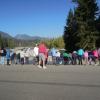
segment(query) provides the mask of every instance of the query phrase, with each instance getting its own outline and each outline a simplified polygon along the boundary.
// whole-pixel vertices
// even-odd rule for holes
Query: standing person
[[[25,54],[23,48],[20,53],[21,61],[22,66],[23,65],[25,61],[24,60]]]
[[[2,48],[1,46],[1,61],[0,62],[3,66],[5,62],[6,51],[3,46]]]
[[[46,57],[45,59],[46,48],[47,49],[44,43],[42,41],[39,45],[39,63],[38,67],[41,68],[41,62],[43,62],[43,68],[46,69],[47,67],[45,65],[45,61]]]
[[[11,60],[10,58],[11,61],[11,64],[15,64],[15,57],[14,50],[12,48],[10,55]]]
[[[45,66],[47,63],[48,55],[48,51],[50,50],[46,49],[45,56]]]
[[[52,56],[52,60],[54,65],[56,65],[56,52],[57,50],[53,47],[51,50]]]
[[[35,60],[34,63],[38,62],[39,63],[39,49],[37,43],[34,48],[35,59],[34,59]],[[35,59],[36,59],[36,60]],[[36,62],[35,62],[36,61]]]
[[[24,51],[24,62],[25,64],[29,64],[29,58],[31,49],[29,48],[25,50]]]
[[[85,50],[84,55],[85,65],[86,65],[90,64],[88,62],[88,52],[89,51]]]
[[[48,52],[48,55],[47,64],[50,65],[52,64],[52,54],[50,49]]]
[[[20,53],[17,53],[16,56],[16,64],[20,64]]]
[[[10,49],[8,47],[6,50],[7,53],[6,53],[7,65],[11,65],[9,64],[10,60]]]
[[[95,60],[94,59],[93,51],[91,50],[92,51],[88,51],[88,61],[89,65],[90,65],[94,64]]]
[[[60,64],[60,55],[61,55],[58,49],[56,52],[56,64]]]
[[[79,65],[83,65],[82,58],[83,60],[84,50],[82,48],[78,50],[78,55]]]
[[[100,64],[100,48],[98,48],[98,54],[99,66]]]
[[[72,64],[75,65],[77,64],[77,52],[75,51],[73,51],[72,56]]]
[[[27,51],[26,50],[24,55],[25,57],[25,64],[29,64],[29,52]]]
[[[96,49],[94,50],[93,51],[94,58],[95,64],[96,65],[98,65],[97,61],[98,63],[98,50]]]

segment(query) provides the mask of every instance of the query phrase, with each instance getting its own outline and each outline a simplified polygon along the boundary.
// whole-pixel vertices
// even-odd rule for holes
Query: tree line
[[[65,46],[64,41],[62,36],[60,37],[59,37],[47,40],[44,40],[45,43],[48,48],[53,48],[54,47],[60,49],[64,48],[64,44]]]
[[[5,38],[0,35],[0,47],[2,48],[3,47],[7,47],[14,48],[15,44],[14,45],[14,40],[10,38]]]
[[[72,2],[76,4],[76,8],[75,6],[74,10],[72,9],[71,8],[67,17],[66,24],[64,28],[64,33],[63,37],[65,45],[66,50],[71,51],[72,51],[76,50],[80,48],[89,49],[95,49],[96,47],[100,47],[100,10],[96,0],[72,0]]]
[[[19,47],[23,46],[21,47],[32,46],[33,46],[36,41],[33,42],[32,40],[30,41],[23,40],[19,40],[12,38],[8,38],[2,37],[0,34],[0,45],[1,49],[3,46],[4,48],[9,47],[10,48]]]
[[[11,38],[5,38],[0,35],[0,47],[5,47],[6,48],[7,47],[12,48],[17,47],[21,47],[21,46],[25,47],[29,46],[30,47],[34,47],[36,43],[37,44],[38,44],[42,41],[44,41],[48,48],[56,47],[57,48],[64,48],[64,42],[63,37],[60,37],[51,39],[37,40],[39,39],[32,41],[33,40],[28,41],[30,40],[19,40]]]

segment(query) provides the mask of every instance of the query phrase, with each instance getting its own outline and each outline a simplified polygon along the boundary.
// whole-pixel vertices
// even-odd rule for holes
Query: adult
[[[57,50],[53,47],[51,50],[52,56],[52,60],[54,65],[56,65],[56,54]]]
[[[10,65],[10,62],[9,64],[10,60],[10,49],[8,47],[6,50],[6,53],[7,65]]]
[[[64,53],[63,51],[63,61],[64,65],[69,64],[69,55],[66,50]]]
[[[36,60],[32,63],[34,63],[38,62],[39,64],[39,51],[38,44],[36,44],[34,48],[34,52],[35,58],[34,60]]]
[[[21,61],[22,66],[25,62],[25,58],[24,60],[25,56],[25,53],[23,49],[22,49],[20,53]]]
[[[100,64],[100,48],[98,48],[98,54],[99,66]]]
[[[59,50],[57,50],[56,53],[56,64],[60,64],[60,55],[61,55]]]
[[[46,69],[47,67],[45,65],[45,60],[46,60],[45,56],[47,49],[44,43],[42,41],[39,45],[39,63],[38,67],[41,68],[44,67],[42,68]],[[42,63],[42,67],[41,67],[41,63]]]
[[[94,52],[93,53],[94,57],[95,65],[99,65],[97,64],[98,60],[98,50],[96,49],[92,51]]]
[[[29,64],[29,52],[30,51],[26,50],[24,55],[25,57],[25,64]]]
[[[6,51],[2,45],[1,50],[1,59],[0,64],[4,65],[5,61],[6,53]]]
[[[50,65],[52,64],[52,54],[50,49],[48,52],[48,55],[47,64]]]
[[[15,54],[14,49],[12,49],[10,53],[10,56],[11,64],[15,64],[16,62],[16,58],[15,60],[16,56],[16,52]]]
[[[75,65],[77,64],[77,52],[75,51],[73,51],[72,56],[72,64]]]
[[[81,60],[83,60],[84,50],[82,48],[78,50],[78,55],[79,65],[83,65],[83,61]]]
[[[90,64],[88,62],[88,51],[86,50],[85,49],[84,56],[85,65],[86,65]]]

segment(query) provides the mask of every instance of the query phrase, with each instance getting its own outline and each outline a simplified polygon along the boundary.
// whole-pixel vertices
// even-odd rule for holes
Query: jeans
[[[5,59],[5,58],[6,57],[2,56],[1,55],[0,64],[4,65]]]
[[[78,56],[79,64],[80,65],[84,64],[82,62],[83,57],[80,55]]]

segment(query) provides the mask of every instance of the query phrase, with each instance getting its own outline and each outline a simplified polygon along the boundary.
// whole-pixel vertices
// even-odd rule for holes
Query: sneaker
[[[98,64],[95,64],[95,66],[98,66]]]
[[[42,68],[39,64],[38,67],[38,68]]]
[[[43,66],[43,69],[47,69],[47,67],[45,66]]]

